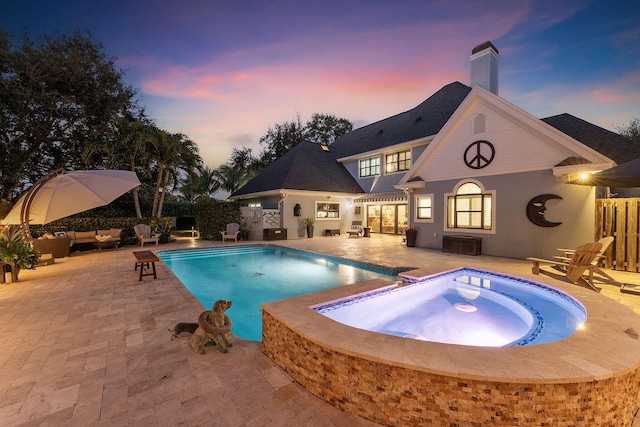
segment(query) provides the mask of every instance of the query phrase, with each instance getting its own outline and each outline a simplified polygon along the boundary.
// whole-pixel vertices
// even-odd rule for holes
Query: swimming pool
[[[228,313],[233,322],[232,333],[244,339],[258,341],[262,340],[262,316],[259,304],[372,279],[397,280],[398,271],[349,261],[335,257],[326,256],[270,245],[250,245],[202,249],[196,249],[159,252],[158,256],[173,272],[202,305],[208,309],[219,299],[231,300],[234,304]]]
[[[571,296],[554,288],[520,278],[471,268],[463,268],[437,274],[403,287],[390,287],[313,307],[318,312],[334,320],[353,327],[386,334],[450,344],[496,347],[534,345],[557,341],[568,337],[583,326],[587,317],[585,307]]]

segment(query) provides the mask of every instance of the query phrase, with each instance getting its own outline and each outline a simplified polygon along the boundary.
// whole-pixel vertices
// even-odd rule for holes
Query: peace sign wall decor
[[[495,147],[489,142],[485,140],[479,140],[470,144],[466,149],[464,153],[464,162],[469,168],[476,169],[481,169],[489,165],[493,160],[495,156]]]

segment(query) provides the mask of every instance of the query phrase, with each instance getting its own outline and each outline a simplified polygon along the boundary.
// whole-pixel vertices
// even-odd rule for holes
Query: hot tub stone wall
[[[640,375],[636,371],[600,381],[560,384],[525,384],[470,380],[439,375],[364,359],[326,348],[300,335],[267,312],[263,310],[263,337],[262,346],[264,353],[310,392],[339,408],[384,425],[477,426],[552,425],[557,426],[630,426],[633,419],[640,381]]]

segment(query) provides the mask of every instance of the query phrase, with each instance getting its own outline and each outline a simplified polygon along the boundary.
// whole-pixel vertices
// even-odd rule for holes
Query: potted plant
[[[247,220],[244,216],[241,216],[241,239],[244,241],[248,241],[249,239],[250,230],[251,226]]]
[[[315,218],[311,217],[305,217],[304,219],[304,223],[306,227],[307,237],[312,239],[314,231]]]
[[[151,226],[153,230],[155,235],[159,237],[159,243],[164,244],[170,242],[170,233],[172,225],[170,217],[165,217],[161,218],[157,218],[156,220],[152,220]]]
[[[0,264],[2,264],[1,272],[4,276],[6,265],[10,266],[12,282],[17,282],[20,269],[34,269],[39,257],[36,250],[23,240],[23,233],[21,228],[12,226],[3,229],[0,235]]]
[[[406,245],[409,247],[415,247],[417,235],[417,229],[413,227],[409,227],[405,229],[406,239]]]

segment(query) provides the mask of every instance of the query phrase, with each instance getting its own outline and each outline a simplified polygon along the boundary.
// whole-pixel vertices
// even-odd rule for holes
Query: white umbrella
[[[36,182],[24,195],[20,197],[12,209],[2,221],[6,224],[43,224],[100,206],[106,205],[128,191],[140,185],[139,181],[135,173],[130,171],[112,170],[65,171],[63,168],[50,173]]]

